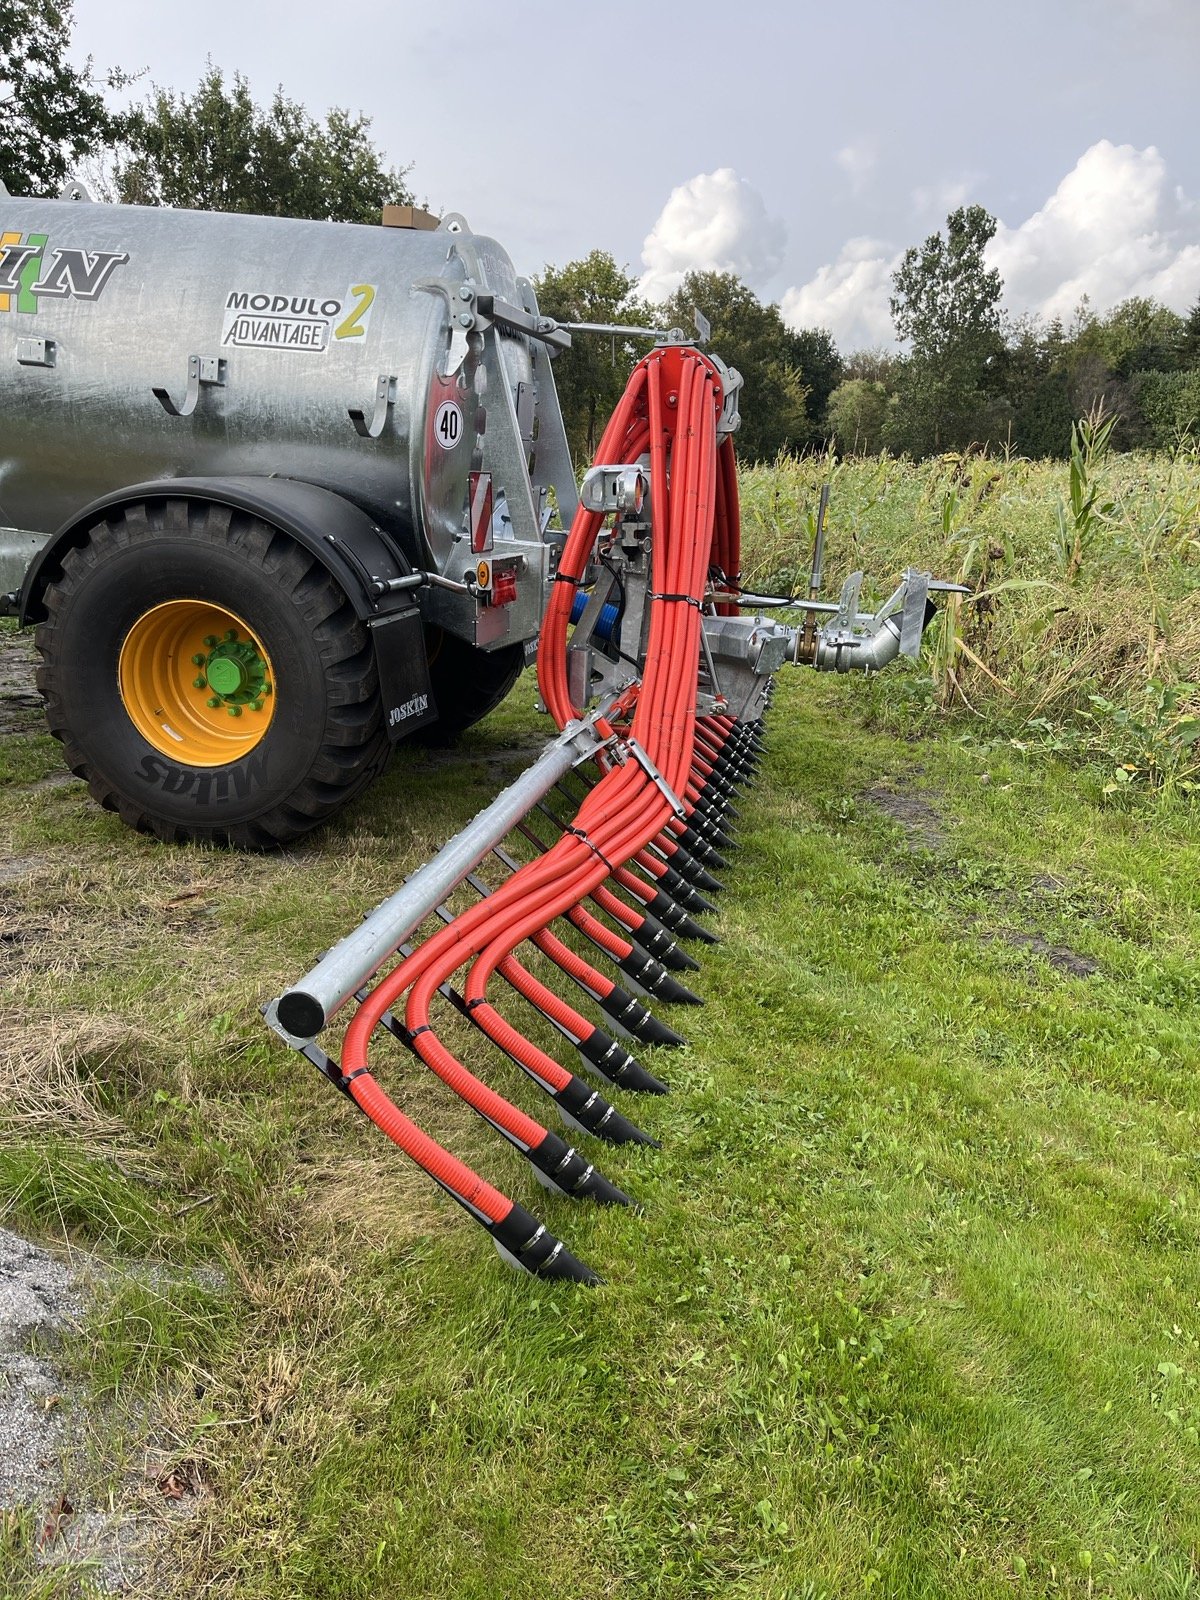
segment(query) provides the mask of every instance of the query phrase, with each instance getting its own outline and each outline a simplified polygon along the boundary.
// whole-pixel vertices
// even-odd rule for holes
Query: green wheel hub
[[[196,653],[192,663],[201,669],[195,680],[195,687],[209,690],[208,705],[215,709],[223,705],[231,716],[241,716],[244,706],[261,713],[265,698],[272,693],[268,674],[268,664],[253,642],[239,638],[237,629],[230,628],[222,640],[211,634],[203,639],[208,653]]]

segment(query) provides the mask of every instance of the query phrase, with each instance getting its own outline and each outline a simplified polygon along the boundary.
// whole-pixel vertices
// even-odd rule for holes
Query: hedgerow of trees
[[[1084,300],[1067,328],[1058,319],[1005,318],[1000,311],[1003,283],[984,255],[997,223],[980,207],[951,212],[945,229],[906,253],[894,277],[891,307],[898,337],[908,348],[869,379],[851,373],[832,396],[826,421],[843,450],[884,448],[919,456],[981,444],[1011,448],[1028,456],[1065,456],[1069,452],[1072,420],[1097,410],[1114,420],[1113,446],[1172,449],[1182,437],[1200,435],[1200,298],[1186,318],[1145,297],[1131,297],[1101,316]]]
[[[664,305],[638,305],[635,278],[602,250],[562,268],[548,268],[537,281],[542,309],[564,320],[638,323],[654,327],[691,326],[697,308],[712,323],[712,347],[745,378],[738,454],[751,461],[833,444],[844,454],[873,454],[883,450],[920,457],[982,445],[1035,457],[1068,456],[1073,421],[1098,409],[1115,420],[1110,442],[1117,448],[1174,448],[1185,437],[1200,437],[1200,298],[1186,317],[1146,298],[1132,297],[1101,316],[1084,301],[1069,324],[1003,315],[1001,277],[985,263],[996,220],[974,205],[951,213],[945,230],[905,253],[893,281],[892,312],[901,351],[865,350],[842,357],[825,329],[789,329],[776,305],[764,304],[731,273],[691,273]],[[578,457],[588,456],[645,343],[581,336],[557,367],[570,440]]]
[[[136,83],[136,75],[115,69],[98,76],[90,60],[79,69],[68,58],[73,10],[69,0],[0,0],[0,179],[14,195],[51,195],[85,166],[105,197],[131,203],[376,223],[385,202],[411,203],[405,171],[389,168],[369,138],[370,120],[334,107],[320,123],[279,88],[267,109],[256,104],[246,80],[236,72],[230,82],[210,63],[192,95],[156,88],[130,110],[114,111],[103,93]]]
[[[210,64],[192,96],[159,89],[126,117],[115,165],[115,193],[122,202],[368,223],[378,222],[385,202],[412,203],[402,172],[387,167],[369,139],[370,120],[334,107],[322,124],[278,88],[268,109],[255,104],[247,80],[237,73],[227,85],[220,70]]]
[[[834,444],[843,453],[893,452],[921,456],[983,444],[1032,456],[1066,456],[1073,420],[1098,409],[1113,420],[1112,445],[1171,449],[1185,436],[1200,436],[1200,297],[1187,316],[1137,296],[1100,315],[1084,300],[1069,323],[1003,315],[1001,278],[985,259],[997,223],[983,208],[971,205],[950,213],[945,228],[906,252],[894,276],[891,309],[900,350],[840,354],[827,330],[789,328],[779,311],[729,272],[692,272],[664,305],[639,304],[636,277],[601,248],[563,267],[547,266],[535,282],[543,312],[564,321],[691,327],[698,309],[712,324],[712,348],[744,375],[739,453],[754,461]],[[114,110],[105,95],[137,81],[130,73],[71,64],[71,0],[0,0],[0,179],[13,194],[53,194],[83,165],[107,198],[136,203],[364,222],[376,222],[386,201],[411,202],[406,168],[391,168],[371,141],[369,119],[335,108],[320,122],[278,88],[267,107],[256,104],[247,81],[236,72],[229,82],[211,63],[190,95],[155,87],[132,109]],[[578,459],[588,458],[645,342],[623,336],[581,335],[556,362],[569,440]]]

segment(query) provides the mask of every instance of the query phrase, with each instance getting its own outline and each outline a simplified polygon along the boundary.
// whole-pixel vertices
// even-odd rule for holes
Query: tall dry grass
[[[935,706],[1007,718],[1068,721],[1094,706],[1093,695],[1121,706],[1139,707],[1150,685],[1184,685],[1181,714],[1192,709],[1200,665],[1200,451],[1191,441],[1172,454],[1110,454],[1093,435],[1070,464],[969,452],[920,463],[891,458],[789,458],[743,471],[744,582],[774,591],[807,583],[811,519],[823,482],[831,485],[825,570],[832,582],[860,567],[882,597],[905,566],[917,566],[967,585],[970,595],[945,607],[926,635],[923,659]]]

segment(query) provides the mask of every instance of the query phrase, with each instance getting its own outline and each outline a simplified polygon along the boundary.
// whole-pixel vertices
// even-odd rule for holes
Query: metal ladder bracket
[[[169,416],[186,417],[191,415],[197,407],[202,387],[225,387],[228,375],[228,364],[225,358],[193,355],[189,357],[187,387],[184,399],[180,405],[176,405],[166,388],[155,386],[152,392]]]
[[[364,411],[358,408],[348,408],[348,414],[356,431],[361,437],[375,439],[380,437],[387,422],[389,413],[397,398],[397,380],[395,376],[380,374],[377,380],[372,414],[369,422]]]

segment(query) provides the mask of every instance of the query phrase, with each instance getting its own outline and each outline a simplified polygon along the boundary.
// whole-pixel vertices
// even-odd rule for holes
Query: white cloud
[[[1182,312],[1200,295],[1200,208],[1169,184],[1165,160],[1153,145],[1143,150],[1102,140],[1088,149],[1040,210],[1015,229],[1001,223],[988,252],[988,264],[1001,270],[1008,307],[1068,319],[1085,294],[1099,313],[1132,295],[1151,296]]]
[[[807,284],[786,290],[780,302],[784,321],[793,328],[818,327],[828,328],[839,348],[844,351],[890,344],[894,338],[889,306],[891,277],[900,259],[879,242],[867,237],[848,240],[834,263],[822,266]]]
[[[852,190],[856,193],[860,192],[875,169],[877,162],[877,152],[873,144],[867,141],[862,141],[845,146],[836,153],[836,162],[849,177]]]
[[[914,189],[911,196],[914,208],[921,217],[934,216],[940,224],[949,213],[964,205],[979,177],[973,174],[963,178],[943,180],[930,186],[920,186]]]
[[[641,258],[646,269],[639,286],[642,296],[659,301],[674,292],[689,271],[731,271],[752,287],[761,287],[780,266],[786,239],[785,225],[769,214],[759,192],[727,166],[712,173],[699,175],[673,190],[644,244]]]
[[[1098,314],[1133,295],[1150,296],[1183,313],[1200,297],[1200,205],[1170,183],[1165,160],[1153,145],[1142,150],[1101,140],[1088,149],[1039,210],[1015,228],[1001,222],[988,251],[988,264],[999,269],[1005,283],[1005,301],[1010,311],[1069,318],[1085,294]],[[884,243],[858,238],[844,245],[835,262],[821,266],[807,283],[785,291],[780,304],[789,326],[826,326],[844,351],[894,342],[888,299],[899,254]],[[962,203],[968,197],[956,187],[914,191],[914,203]]]

